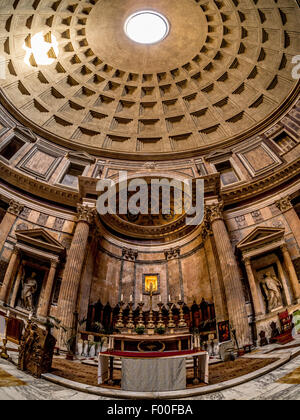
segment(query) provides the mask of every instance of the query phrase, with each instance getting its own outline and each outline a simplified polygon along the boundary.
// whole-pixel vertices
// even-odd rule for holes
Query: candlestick
[[[179,328],[187,328],[187,324],[184,318],[184,313],[183,309],[184,303],[181,299],[178,303],[180,307],[180,315]]]
[[[123,317],[123,309],[124,303],[122,299],[120,303],[119,302],[120,309],[119,314],[118,321],[116,325],[117,330],[118,329],[120,329],[124,328]]]
[[[135,327],[133,320],[133,302],[131,301],[129,305],[130,306],[129,315],[129,320],[127,326],[128,330],[130,330],[130,333]]]
[[[149,318],[147,326],[148,330],[153,330],[155,329],[155,325],[153,319],[153,286],[151,282],[150,291],[150,309]]]
[[[145,328],[145,326],[143,318],[143,309],[144,303],[141,301],[139,304],[139,318],[138,327],[143,328]]]
[[[171,302],[168,303],[169,309],[169,317],[168,328],[172,329],[176,327],[176,324],[174,323],[173,316],[172,307],[173,309],[173,303]]]
[[[165,327],[165,325],[163,321],[162,310],[163,304],[161,301],[158,305],[159,309],[159,318],[157,326],[158,328],[163,327]]]

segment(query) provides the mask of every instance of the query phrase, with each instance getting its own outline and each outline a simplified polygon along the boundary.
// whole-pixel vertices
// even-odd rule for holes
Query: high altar
[[[128,323],[124,325],[123,314],[124,301],[120,301],[120,311],[116,327],[120,332],[110,336],[107,351],[99,353],[99,384],[106,383],[114,385],[114,362],[116,358],[121,359],[121,389],[128,391],[152,392],[156,391],[173,391],[186,389],[187,384],[187,378],[186,359],[193,358],[194,366],[194,385],[203,382],[208,383],[208,353],[200,350],[200,340],[194,340],[187,327],[184,317],[183,308],[184,302],[180,299],[178,303],[180,308],[180,318],[178,328],[174,322],[172,309],[175,303],[168,302],[169,310],[167,328],[163,321],[162,312],[163,303],[160,298],[158,320],[155,324],[153,317],[153,293],[158,292],[158,277],[152,276],[145,284],[145,292],[149,294],[150,304],[150,310],[148,322],[144,324],[142,295],[139,305],[140,310],[137,328],[133,321],[132,299],[130,299],[130,307]]]

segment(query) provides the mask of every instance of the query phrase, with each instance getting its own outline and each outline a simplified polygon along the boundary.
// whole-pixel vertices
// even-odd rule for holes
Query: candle
[[[182,300],[182,296],[180,292],[179,297],[179,302],[183,301]]]
[[[29,315],[29,318],[27,319],[31,320],[33,316],[32,311]]]
[[[162,296],[160,294],[159,299],[159,301],[162,302]]]
[[[8,309],[6,316],[7,314],[7,318],[11,317],[10,316],[10,311]]]
[[[133,297],[134,296],[130,295],[130,303],[134,302],[133,301]]]
[[[124,296],[125,295],[121,294],[121,302],[123,302]]]
[[[171,302],[171,295],[169,295],[169,302]]]
[[[140,297],[140,302],[143,302],[143,294],[141,294]]]

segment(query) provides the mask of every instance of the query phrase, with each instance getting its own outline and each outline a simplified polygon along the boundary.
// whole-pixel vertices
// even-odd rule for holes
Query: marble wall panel
[[[198,304],[204,297],[206,301],[213,302],[213,299],[211,286],[206,257],[205,252],[203,247],[193,255],[187,258],[182,258],[182,268],[184,289],[185,295],[185,301],[190,307],[195,300]]]

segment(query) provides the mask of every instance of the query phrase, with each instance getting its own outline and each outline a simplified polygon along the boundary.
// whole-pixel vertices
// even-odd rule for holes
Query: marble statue
[[[25,280],[22,281],[22,292],[21,296],[22,300],[22,304],[25,309],[31,312],[33,312],[34,308],[34,296],[37,291],[38,286],[36,278],[37,274],[33,272],[30,277]]]
[[[267,299],[269,312],[270,311],[271,311],[278,308],[282,306],[282,300],[281,291],[283,287],[280,281],[276,276],[271,274],[270,272],[266,272],[263,276],[263,280],[261,282],[262,287],[265,293]]]

